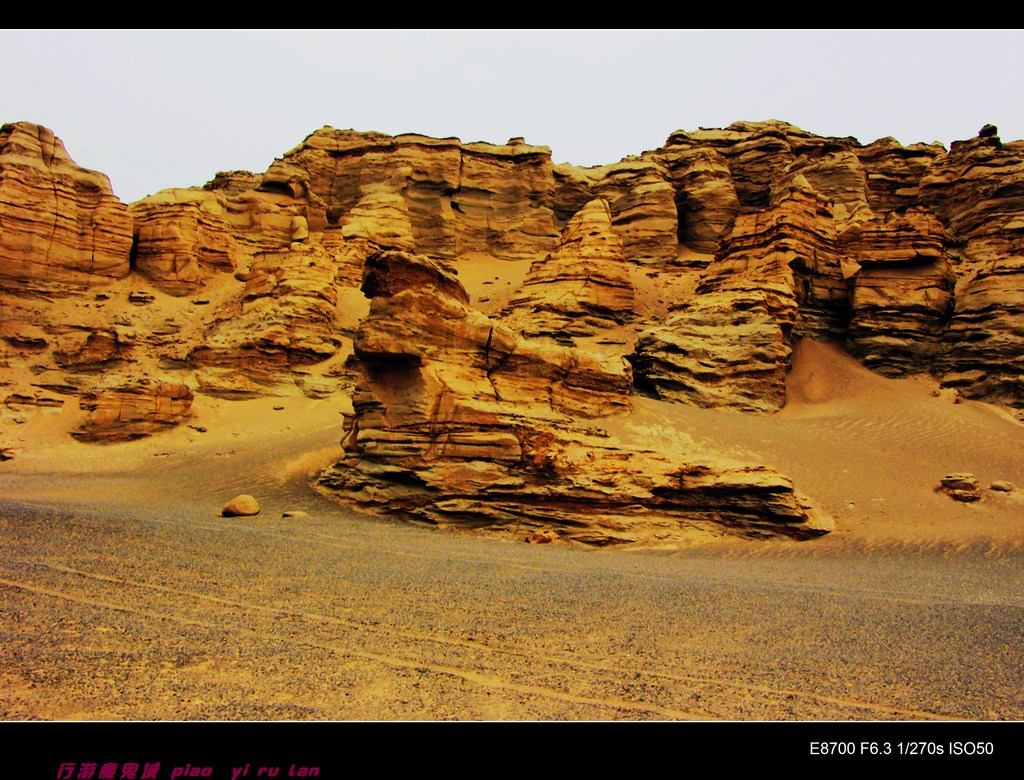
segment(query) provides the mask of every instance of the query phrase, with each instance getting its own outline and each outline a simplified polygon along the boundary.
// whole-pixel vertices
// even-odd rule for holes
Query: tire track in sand
[[[427,662],[413,658],[341,648],[337,644],[321,642],[307,638],[297,638],[298,643],[344,657],[355,657],[397,667],[419,670],[425,669],[437,674],[456,677],[474,684],[531,696],[539,696],[575,704],[581,704],[625,712],[645,712],[673,720],[714,720],[705,713],[696,713],[653,705],[643,702],[612,697],[592,697],[575,695],[549,687],[512,682],[496,676],[460,667]],[[265,632],[239,626],[184,617],[166,612],[158,612],[81,597],[55,590],[0,578],[1,586],[97,608],[137,615],[160,621],[170,621],[180,624],[217,631],[228,631],[263,638]],[[255,609],[261,609],[255,605],[248,605]]]
[[[759,695],[772,697],[780,700],[798,698],[805,701],[911,719],[957,719],[951,714],[885,705],[848,697],[840,697],[790,688],[782,688],[737,681],[724,678],[674,673],[636,667],[626,668],[554,654],[538,654],[469,639],[399,629],[322,614],[249,603],[176,588],[85,571],[57,564],[41,563],[43,567],[107,584],[145,589],[254,612],[341,626],[386,637],[458,647],[515,657],[613,677],[616,682],[638,674],[649,679],[727,689],[737,701],[761,702]],[[477,684],[533,695],[542,695],[570,702],[650,712],[681,720],[712,720],[716,718],[706,711],[699,714],[618,698],[598,698],[574,696],[553,688],[516,683],[462,667],[419,661],[413,659],[350,649],[340,650],[335,645],[299,638],[300,642],[311,646],[409,668],[428,668],[435,672],[457,676]],[[172,619],[209,628],[228,628],[245,633],[261,633],[241,626],[218,624],[119,606],[1,579],[0,584],[31,590],[85,604]]]

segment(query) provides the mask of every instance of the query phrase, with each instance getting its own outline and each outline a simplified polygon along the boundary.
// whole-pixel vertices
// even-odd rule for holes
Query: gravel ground
[[[140,511],[116,502],[89,509],[38,501],[0,501],[0,612],[0,712],[4,719],[177,720],[829,720],[1022,719],[1024,667],[1020,650],[1024,626],[1024,557],[1018,551],[864,549],[848,546],[726,544],[677,552],[605,552],[497,541],[359,516],[311,494],[282,492],[257,518],[224,519],[206,507]],[[288,507],[306,509],[306,518],[279,518]]]

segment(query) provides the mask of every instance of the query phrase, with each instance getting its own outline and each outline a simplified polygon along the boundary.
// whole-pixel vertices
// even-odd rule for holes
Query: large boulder
[[[235,517],[254,516],[259,514],[261,510],[258,502],[255,497],[249,494],[240,494],[226,503],[221,510],[221,515],[225,517]]]

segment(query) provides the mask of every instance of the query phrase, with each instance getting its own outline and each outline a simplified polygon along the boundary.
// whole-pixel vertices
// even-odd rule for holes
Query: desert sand
[[[637,397],[631,414],[597,421],[620,443],[655,442],[666,454],[703,447],[764,462],[787,473],[837,521],[835,532],[810,541],[720,539],[662,549],[604,550],[514,542],[361,514],[313,492],[311,479],[338,456],[345,399],[269,398],[230,402],[197,395],[192,425],[136,442],[100,446],[77,443],[67,436],[81,413],[41,408],[20,429],[33,448],[0,466],[3,624],[0,713],[4,719],[197,720],[848,720],[1021,719],[1024,711],[1020,642],[1024,625],[1024,493],[987,490],[993,479],[1024,486],[1024,427],[997,407],[959,399],[923,378],[886,379],[865,369],[834,346],[804,340],[795,351],[786,408],[772,416],[708,410]],[[969,470],[982,484],[982,500],[966,505],[934,491],[942,475]],[[220,518],[220,506],[239,492],[257,496],[263,512],[250,518]]]

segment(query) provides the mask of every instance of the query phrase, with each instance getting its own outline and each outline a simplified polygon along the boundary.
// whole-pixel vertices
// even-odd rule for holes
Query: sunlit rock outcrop
[[[576,338],[594,336],[609,328],[622,324],[631,318],[634,305],[633,288],[623,256],[622,243],[612,228],[610,210],[606,201],[598,199],[587,204],[570,221],[555,252],[533,263],[522,287],[505,310],[503,320],[529,337],[544,337],[571,345]]]
[[[565,540],[597,544],[676,541],[699,531],[804,537],[824,533],[831,524],[785,477],[763,467],[697,458],[677,463],[653,451],[635,452],[618,449],[585,420],[629,411],[630,372],[624,360],[602,363],[582,351],[526,340],[467,305],[469,298],[452,274],[435,260],[405,253],[381,252],[368,258],[363,289],[373,299],[354,346],[364,368],[353,399],[354,414],[344,441],[347,457],[320,476],[323,489],[381,511],[402,511],[438,524],[489,530],[522,538],[541,529]]]
[[[132,219],[127,207],[114,196],[107,175],[78,167],[67,153],[61,141],[47,128],[26,121],[0,126],[0,288],[14,292],[34,292],[62,296],[79,292],[83,288],[106,283],[127,276],[132,244]]]

